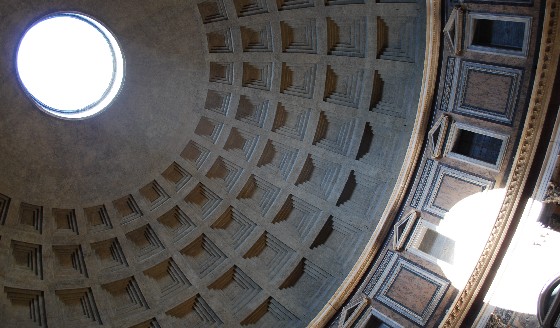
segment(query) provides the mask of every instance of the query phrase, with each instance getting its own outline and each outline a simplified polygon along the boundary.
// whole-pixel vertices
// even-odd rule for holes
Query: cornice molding
[[[487,276],[495,260],[507,231],[513,219],[532,164],[548,108],[557,69],[560,52],[560,26],[558,20],[560,13],[560,0],[549,0],[546,4],[544,23],[542,32],[538,63],[527,115],[523,130],[517,151],[506,187],[505,197],[487,242],[475,267],[465,287],[455,300],[440,326],[444,328],[459,327],[464,319]]]

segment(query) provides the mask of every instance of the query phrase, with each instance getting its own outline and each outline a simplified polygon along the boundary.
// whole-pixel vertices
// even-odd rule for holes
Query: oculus
[[[118,43],[110,31],[99,22],[84,14],[73,12],[58,12],[41,18],[35,22],[26,30],[17,49],[16,62],[18,75],[24,90],[40,109],[49,114],[64,119],[84,119],[97,114],[105,109],[119,93],[124,77],[124,59]]]

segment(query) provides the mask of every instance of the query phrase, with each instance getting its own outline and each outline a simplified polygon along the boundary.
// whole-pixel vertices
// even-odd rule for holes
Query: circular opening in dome
[[[66,119],[82,119],[93,116],[107,107],[119,92],[124,76],[123,56],[115,38],[101,23],[83,14],[71,12],[59,12],[39,19],[23,35],[18,48],[16,64],[19,78],[26,92],[39,107],[49,114]]]

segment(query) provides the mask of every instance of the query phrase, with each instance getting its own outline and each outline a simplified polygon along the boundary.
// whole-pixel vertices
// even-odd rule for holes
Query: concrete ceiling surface
[[[0,315],[9,327],[28,322],[51,327],[93,324],[120,327],[142,324],[147,327],[226,325],[305,326],[326,303],[352,267],[375,228],[392,191],[404,157],[416,115],[422,77],[425,43],[425,3],[346,0],[66,1],[0,1],[0,264]],[[120,94],[102,114],[80,121],[66,121],[52,117],[38,110],[19,85],[14,63],[19,37],[35,19],[57,11],[77,11],[98,19],[116,36],[125,58],[125,80]],[[29,322],[16,299],[44,302]],[[83,316],[75,300],[88,304]]]

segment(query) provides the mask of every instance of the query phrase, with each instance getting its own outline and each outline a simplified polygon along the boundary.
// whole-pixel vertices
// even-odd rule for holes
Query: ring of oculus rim
[[[25,91],[40,109],[51,115],[65,119],[84,119],[97,114],[105,109],[117,95],[120,90],[124,77],[124,58],[115,37],[102,24],[88,16],[73,12],[59,12],[41,18],[25,31],[18,47],[16,65],[19,78]]]

